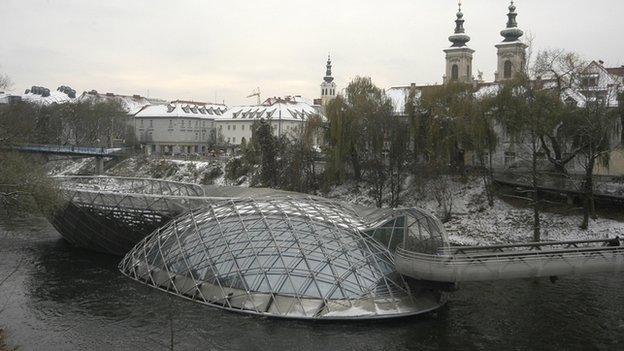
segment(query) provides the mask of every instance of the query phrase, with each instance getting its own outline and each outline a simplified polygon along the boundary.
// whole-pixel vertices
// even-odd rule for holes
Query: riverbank
[[[452,244],[469,245],[480,245],[525,242],[530,241],[533,235],[532,220],[532,211],[525,203],[500,196],[495,198],[492,206],[488,206],[486,190],[481,179],[477,177],[446,177],[424,182],[411,178],[407,180],[402,193],[402,206],[423,208],[435,214],[440,218],[448,217],[445,226]],[[192,160],[161,159],[139,156],[123,160],[106,171],[107,175],[155,178],[204,184],[249,186],[249,180],[239,179],[234,184],[225,179],[225,162],[220,160],[198,161]],[[556,241],[567,240],[612,238],[616,236],[624,237],[624,214],[602,212],[599,219],[590,221],[589,229],[583,230],[579,228],[582,217],[580,209],[561,204],[556,206],[551,205],[541,213],[542,239]],[[351,182],[334,188],[327,193],[315,194],[366,206],[374,206],[374,201],[364,183]],[[80,161],[58,161],[47,166],[51,174],[78,174],[93,168],[88,158]]]

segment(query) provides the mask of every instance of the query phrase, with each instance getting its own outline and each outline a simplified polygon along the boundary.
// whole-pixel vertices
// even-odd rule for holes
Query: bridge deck
[[[127,148],[115,148],[93,147],[84,147],[61,145],[49,145],[29,144],[27,145],[17,145],[8,147],[9,149],[21,152],[40,153],[67,155],[79,156],[114,157],[120,156],[127,151]]]
[[[556,276],[561,275],[624,271],[624,246],[608,246],[616,243],[612,240],[586,240],[581,241],[547,242],[476,247],[453,247],[440,249],[437,255],[424,254],[412,252],[399,247],[395,255],[397,270],[402,274],[417,279],[444,282],[458,282],[496,280],[522,278]]]
[[[565,178],[549,173],[539,173],[537,189],[541,191],[549,193],[562,194],[568,194],[578,196],[583,195],[585,191],[583,186],[584,180],[583,176],[575,175],[570,175]],[[617,203],[624,203],[624,185],[616,186],[611,182],[603,180],[611,177],[598,177],[594,181],[594,197],[598,200],[604,200]],[[533,188],[530,174],[520,173],[498,172],[494,172],[493,181],[499,184],[528,190]]]

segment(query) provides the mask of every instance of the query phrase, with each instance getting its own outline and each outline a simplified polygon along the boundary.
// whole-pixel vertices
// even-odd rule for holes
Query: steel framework
[[[209,205],[178,217],[146,238],[125,256],[119,267],[122,272],[132,278],[176,295],[221,308],[248,313],[290,318],[317,319],[358,319],[385,318],[422,313],[437,308],[444,303],[444,295],[412,281],[408,283],[395,269],[392,251],[398,242],[437,248],[447,244],[446,235],[435,218],[419,210],[359,210],[343,203],[316,197],[300,195],[231,200]]]
[[[144,237],[176,216],[191,208],[200,207],[205,201],[218,200],[205,197],[203,187],[194,184],[150,179],[122,177],[74,176],[57,178],[66,201],[65,205],[50,218],[50,222],[64,238],[74,245],[99,252],[122,256]]]

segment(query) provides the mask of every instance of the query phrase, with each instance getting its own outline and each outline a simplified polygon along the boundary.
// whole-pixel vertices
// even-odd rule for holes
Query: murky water
[[[348,323],[344,322],[303,322],[253,317],[226,312],[177,298],[127,279],[116,268],[119,259],[74,248],[65,243],[44,219],[32,218],[10,221],[0,218],[0,282],[6,279],[0,286],[0,325],[7,330],[10,344],[26,350],[165,350],[169,348],[172,333],[175,350],[433,350],[437,349],[594,350],[624,350],[624,274],[564,277],[553,285],[548,280],[518,280],[487,283],[464,284],[452,295],[449,303],[435,314],[393,321]]]

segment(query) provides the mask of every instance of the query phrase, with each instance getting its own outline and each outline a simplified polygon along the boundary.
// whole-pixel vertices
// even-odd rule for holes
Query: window
[[[235,131],[236,129],[236,125],[234,124],[232,129]]]
[[[233,143],[236,143],[236,137],[233,137],[232,140]]]
[[[245,125],[242,125],[241,127],[241,131],[242,129],[244,132],[245,128]]]
[[[510,60],[506,60],[504,64],[504,78],[507,79],[511,78],[512,74],[512,64]]]
[[[583,77],[581,82],[584,88],[596,87],[597,85],[597,77],[593,77],[588,76],[584,77]]]
[[[141,118],[140,120],[140,126],[141,128],[144,126],[144,122]]]
[[[150,120],[150,128],[154,127],[153,126],[153,120]]]
[[[172,128],[173,126],[173,122],[170,118],[169,123],[169,128]]]
[[[459,69],[458,65],[454,64],[452,67],[451,72],[451,79],[454,81],[458,80],[459,76]]]
[[[231,129],[229,124],[228,126],[227,124],[227,129],[230,130]]]
[[[467,67],[467,71],[465,72],[467,72],[466,76],[468,79],[469,81],[471,78],[471,67],[469,64]]]

